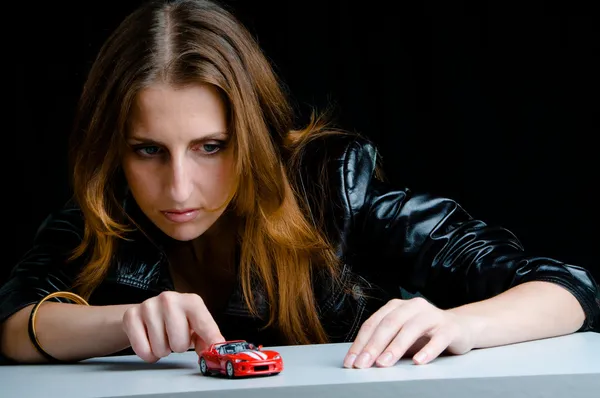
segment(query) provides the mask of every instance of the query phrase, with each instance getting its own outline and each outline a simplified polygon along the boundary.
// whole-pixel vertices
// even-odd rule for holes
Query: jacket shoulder
[[[69,252],[82,241],[84,233],[84,216],[79,206],[71,199],[64,204],[63,207],[49,214],[43,221],[38,228],[34,237],[34,247],[53,247],[56,251],[63,252]]]
[[[369,188],[373,179],[381,176],[378,152],[374,143],[366,138],[357,134],[349,133],[333,133],[318,137],[305,144],[298,169],[296,185],[301,196],[308,205],[308,209],[314,222],[324,231],[329,239],[337,246],[341,255],[348,243],[349,235],[353,228],[358,214],[365,204],[369,195]]]

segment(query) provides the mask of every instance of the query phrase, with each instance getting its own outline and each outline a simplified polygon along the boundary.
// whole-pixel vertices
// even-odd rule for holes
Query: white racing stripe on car
[[[260,354],[256,352],[245,352],[243,353],[249,356],[254,359],[261,360],[266,359],[266,355],[265,357],[263,357],[257,354]]]

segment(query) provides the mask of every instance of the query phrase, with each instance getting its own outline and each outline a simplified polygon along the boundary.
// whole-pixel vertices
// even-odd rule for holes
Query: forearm
[[[103,306],[87,306],[49,302],[41,305],[37,313],[35,323],[38,340],[45,351],[60,360],[75,361],[93,357],[107,355],[129,347],[128,339],[122,328],[121,322],[124,313],[131,305]],[[29,317],[33,306],[29,306],[16,313],[0,325],[0,349],[4,355],[20,363],[35,363],[46,362],[45,358],[36,350],[29,338],[28,329]]]
[[[468,319],[474,331],[474,348],[482,348],[563,335],[575,332],[580,328],[586,316],[576,298],[565,289],[555,284],[547,282],[529,282],[517,286],[490,299],[466,305],[449,310],[452,313],[463,315]]]

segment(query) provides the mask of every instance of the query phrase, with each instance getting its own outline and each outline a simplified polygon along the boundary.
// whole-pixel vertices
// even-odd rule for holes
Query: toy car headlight
[[[272,358],[274,359],[279,359],[282,357],[279,355],[277,355]]]
[[[238,363],[243,362],[247,362],[247,360],[241,359],[235,359],[235,362]]]

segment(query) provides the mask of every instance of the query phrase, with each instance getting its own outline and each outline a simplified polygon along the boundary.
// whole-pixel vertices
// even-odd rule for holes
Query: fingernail
[[[414,360],[419,363],[423,363],[427,357],[426,353],[424,352],[419,352],[419,353],[415,355]]]
[[[393,357],[391,353],[390,352],[386,352],[378,358],[377,362],[379,365],[386,366],[390,365],[392,361]]]
[[[357,356],[356,354],[348,354],[344,361],[344,367],[352,367],[354,363]]]
[[[354,362],[354,366],[360,368],[368,366],[371,357],[369,353],[367,352],[363,352],[363,353],[359,355],[355,363]]]

